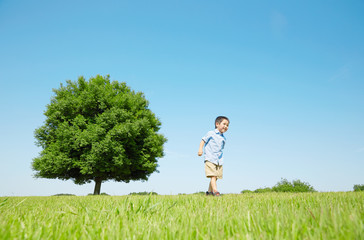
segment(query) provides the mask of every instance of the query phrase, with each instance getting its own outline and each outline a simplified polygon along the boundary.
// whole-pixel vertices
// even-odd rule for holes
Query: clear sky
[[[42,125],[45,119],[43,113],[53,94],[52,90],[67,80],[76,80],[80,76],[110,75],[111,79],[126,82],[134,91],[142,91],[150,102],[150,108],[162,121],[161,133],[168,138],[165,148],[165,157],[159,159],[159,173],[154,173],[147,182],[120,183],[111,181],[102,184],[101,192],[122,196],[131,192],[154,191],[160,194],[192,193],[207,190],[208,182],[204,175],[203,158],[197,156],[199,143],[206,132],[213,129],[215,116],[226,115],[232,120],[226,136],[224,179],[217,182],[221,193],[238,193],[242,190],[273,186],[283,178],[308,182],[318,191],[351,191],[354,184],[364,184],[364,2],[359,0],[337,1],[219,1],[212,0],[120,1],[86,1],[80,0],[48,1],[0,0],[0,196],[51,195],[61,193],[84,195],[93,192],[94,184],[77,185],[70,181],[34,179],[30,164],[42,149],[35,146],[34,130]]]

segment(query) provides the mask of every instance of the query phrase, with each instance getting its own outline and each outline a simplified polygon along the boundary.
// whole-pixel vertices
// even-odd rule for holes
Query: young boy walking
[[[223,173],[223,151],[225,144],[226,139],[224,134],[228,129],[230,121],[227,117],[223,116],[218,116],[215,121],[215,130],[209,131],[202,139],[199,147],[198,156],[201,156],[203,153],[203,149],[205,149],[204,162],[205,160],[205,171],[206,177],[210,179],[209,188],[205,195],[221,196],[217,189],[217,179],[222,179]]]

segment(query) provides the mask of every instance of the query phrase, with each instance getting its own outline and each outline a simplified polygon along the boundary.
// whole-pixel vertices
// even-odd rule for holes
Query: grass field
[[[359,239],[364,239],[364,192],[348,192],[344,193],[275,193],[257,194],[225,195],[221,197],[209,197],[201,195],[155,196],[67,196],[55,197],[0,197],[0,239]]]

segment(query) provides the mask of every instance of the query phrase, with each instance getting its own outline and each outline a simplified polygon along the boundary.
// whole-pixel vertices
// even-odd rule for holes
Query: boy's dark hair
[[[227,117],[223,116],[218,116],[215,120],[215,129],[216,127],[217,122],[219,125],[223,120],[227,120],[230,124],[230,121]]]

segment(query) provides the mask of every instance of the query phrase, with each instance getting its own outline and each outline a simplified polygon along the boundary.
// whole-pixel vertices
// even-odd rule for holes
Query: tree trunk
[[[100,195],[100,194],[102,179],[97,177],[94,179],[95,182],[94,195]]]

